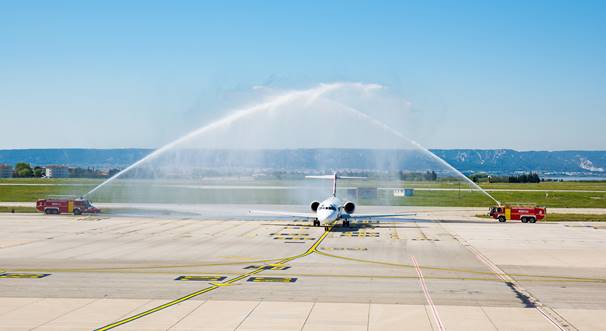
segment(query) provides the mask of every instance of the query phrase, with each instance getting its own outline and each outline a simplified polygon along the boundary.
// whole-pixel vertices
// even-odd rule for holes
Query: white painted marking
[[[427,288],[423,274],[415,257],[411,256],[412,261],[415,267],[419,280],[420,285],[424,293],[426,300],[430,307],[432,312],[433,318],[437,326],[439,331],[445,331],[444,325],[440,317],[436,307],[430,295],[428,288]]]
[[[499,278],[503,281],[511,284],[520,292],[527,296],[534,305],[536,310],[552,324],[560,330],[562,331],[571,330],[577,330],[577,329],[554,311],[548,307],[544,306],[540,301],[530,294],[527,290],[523,288],[511,277],[505,273],[496,265],[482,254],[474,247],[467,243],[463,244],[481,261]],[[461,242],[463,240],[457,239]]]

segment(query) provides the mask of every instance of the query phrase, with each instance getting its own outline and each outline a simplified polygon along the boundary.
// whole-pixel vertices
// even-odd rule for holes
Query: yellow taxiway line
[[[250,276],[261,272],[265,270],[265,266],[260,266],[260,267],[249,272],[240,275],[220,283],[211,283],[211,286],[205,288],[161,305],[132,316],[96,329],[94,331],[104,331],[112,329],[130,322],[183,302],[200,295],[204,294],[222,287],[231,285]],[[317,248],[326,237],[333,227],[331,227],[323,233],[307,251],[301,254],[281,259],[275,264],[283,264],[309,255],[317,251]]]

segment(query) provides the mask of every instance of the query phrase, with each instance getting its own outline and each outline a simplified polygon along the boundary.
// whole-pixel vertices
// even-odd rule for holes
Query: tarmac
[[[172,214],[151,216],[103,215],[86,216],[27,214],[0,214],[0,330],[401,330],[605,330],[606,305],[606,224],[577,222],[523,224],[474,218],[468,209],[440,209],[435,212],[428,210],[410,219],[389,219],[385,222],[359,222],[346,229],[336,224],[329,232],[300,220],[224,218]]]

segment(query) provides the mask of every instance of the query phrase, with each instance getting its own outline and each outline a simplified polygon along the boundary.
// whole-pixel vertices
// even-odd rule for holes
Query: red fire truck
[[[89,200],[81,198],[67,197],[50,197],[46,199],[37,199],[36,206],[37,211],[47,214],[73,213],[75,215],[80,215],[84,213],[98,213],[101,211],[92,205]]]
[[[505,205],[499,206],[491,207],[489,214],[492,218],[496,219],[500,222],[505,222],[508,220],[519,220],[523,223],[536,223],[537,220],[541,220],[545,218],[546,214],[546,207],[539,207],[532,205]]]

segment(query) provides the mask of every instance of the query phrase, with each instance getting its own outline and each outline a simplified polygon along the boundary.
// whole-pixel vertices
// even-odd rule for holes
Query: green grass
[[[93,201],[100,202],[199,203],[269,203],[282,204],[301,203],[325,198],[330,191],[330,181],[296,180],[216,180],[194,181],[193,184],[218,185],[284,186],[310,187],[308,190],[283,189],[285,190],[212,188],[208,189],[170,187],[165,184],[192,184],[192,182],[174,180],[168,181],[122,180],[107,186],[91,197]],[[561,190],[565,192],[543,192],[495,191],[491,193],[496,199],[504,203],[533,203],[547,207],[606,208],[606,182],[547,182],[535,184],[520,184],[506,183],[482,184],[486,188],[510,190]],[[455,191],[428,191],[416,190],[414,196],[403,198],[394,198],[390,190],[379,190],[380,196],[376,199],[353,199],[362,205],[448,206],[488,207],[495,203],[479,192],[466,191],[469,187],[466,183],[456,182],[421,182],[377,181],[372,180],[358,181],[341,181],[341,187],[396,187],[429,188],[451,188]],[[31,179],[1,179],[0,184],[0,201],[9,202],[30,202],[52,195],[69,194],[81,196],[102,181],[94,179]],[[566,190],[588,190],[601,192],[566,192]],[[9,184],[44,184],[30,186]],[[345,197],[345,190],[340,190],[339,195]]]
[[[534,190],[583,190],[606,191],[606,181],[597,181],[595,182],[553,182],[531,183],[483,183],[479,186],[486,189],[511,189]]]
[[[547,221],[576,221],[597,222],[602,222],[606,221],[606,214],[571,214],[565,213],[567,214],[548,214],[546,218]]]

